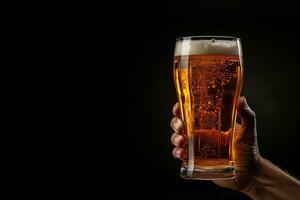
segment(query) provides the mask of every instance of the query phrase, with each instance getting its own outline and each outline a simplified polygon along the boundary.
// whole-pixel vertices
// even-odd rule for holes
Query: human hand
[[[241,125],[237,125],[237,128],[235,132],[233,143],[233,159],[236,171],[236,175],[231,179],[213,180],[213,182],[220,186],[240,191],[245,193],[250,190],[255,183],[256,177],[257,176],[261,166],[261,157],[259,153],[257,142],[256,119],[255,112],[251,110],[246,101],[246,97],[241,97],[238,99],[237,108],[238,114],[241,118]],[[184,125],[180,117],[179,103],[176,103],[173,108],[173,112],[174,116],[171,122],[171,128],[175,131],[171,137],[171,142],[176,146],[173,150],[173,156],[178,159],[184,159],[187,155],[187,154],[183,147],[187,140],[181,135],[184,130]]]

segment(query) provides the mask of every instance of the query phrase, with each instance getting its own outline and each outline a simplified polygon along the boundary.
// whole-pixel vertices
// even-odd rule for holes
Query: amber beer
[[[235,129],[236,113],[236,103],[239,96],[242,85],[242,56],[241,43],[239,38],[214,36],[198,36],[196,37],[188,37],[178,38],[176,43],[174,61],[174,79],[179,102],[180,106],[181,116],[185,126],[184,135],[188,141],[185,147],[187,158],[183,160],[181,171],[181,177],[192,179],[207,179],[228,178],[234,176],[234,164],[232,158],[232,142]]]

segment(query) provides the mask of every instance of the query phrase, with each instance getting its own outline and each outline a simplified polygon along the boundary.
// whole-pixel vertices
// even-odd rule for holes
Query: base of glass
[[[184,165],[181,167],[180,176],[185,179],[202,180],[207,180],[226,179],[230,179],[234,177],[235,175],[235,171],[233,166],[224,166],[224,168],[210,169],[203,169],[199,168],[189,169],[185,166]]]

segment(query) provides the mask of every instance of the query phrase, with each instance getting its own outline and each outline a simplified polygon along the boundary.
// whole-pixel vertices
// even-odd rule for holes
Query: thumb
[[[256,137],[256,116],[254,111],[248,105],[245,97],[240,97],[237,104],[237,110],[242,122],[240,127],[243,131],[242,132],[241,139],[243,138],[247,140],[251,139],[249,138],[255,139]],[[249,140],[248,142],[250,142]]]

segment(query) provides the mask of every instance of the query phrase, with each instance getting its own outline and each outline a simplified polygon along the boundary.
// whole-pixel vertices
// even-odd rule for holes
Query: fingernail
[[[181,132],[183,127],[183,125],[181,121],[180,120],[176,121],[174,125],[176,126],[174,128],[179,132]]]
[[[181,138],[181,136],[176,136],[174,139],[174,143],[178,145]]]
[[[181,150],[182,149],[178,149],[177,151],[176,149],[175,155],[176,153],[176,157],[180,158]]]
[[[173,123],[175,124],[173,125],[174,127],[174,129],[179,130],[180,124],[181,123],[177,121]]]

